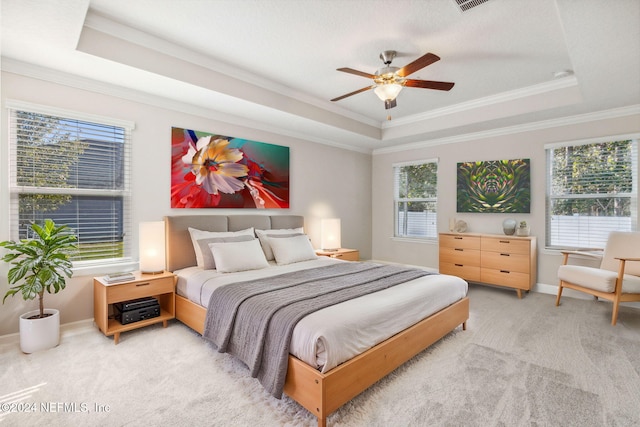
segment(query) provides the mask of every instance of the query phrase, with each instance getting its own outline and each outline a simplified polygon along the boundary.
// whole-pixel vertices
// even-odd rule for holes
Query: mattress
[[[294,329],[290,347],[291,354],[322,372],[326,372],[425,318],[465,297],[467,293],[467,282],[456,276],[436,274],[426,276],[371,294],[322,309],[303,318]],[[317,259],[279,266],[272,262],[268,268],[231,273],[222,273],[197,267],[190,267],[173,272],[178,276],[176,293],[205,308],[214,289],[237,282],[257,279],[300,270],[319,267],[338,262],[349,262],[327,257],[318,257]]]

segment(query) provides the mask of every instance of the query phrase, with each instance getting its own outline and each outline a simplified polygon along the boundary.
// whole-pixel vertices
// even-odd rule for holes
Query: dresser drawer
[[[174,291],[174,277],[165,277],[157,279],[134,281],[136,282],[111,285],[107,286],[107,304],[145,297],[152,295],[157,295],[165,293],[170,293]]]
[[[481,282],[518,289],[530,290],[530,275],[523,273],[505,270],[482,268],[481,271]]]
[[[469,281],[480,281],[481,274],[480,273],[480,266],[467,265],[452,263],[446,263],[440,262],[439,267],[439,273],[444,274],[450,275],[457,276]]]
[[[530,258],[528,255],[516,253],[488,252],[483,251],[481,255],[481,267],[496,270],[504,270],[529,274],[530,272]]]
[[[500,252],[505,253],[515,253],[529,255],[531,245],[530,240],[526,239],[501,238],[485,237],[483,236],[481,240],[481,250],[484,251]]]
[[[440,240],[439,243],[441,247],[455,248],[468,249],[473,249],[480,250],[480,237],[478,236],[461,235],[453,234],[440,234],[439,237]]]
[[[480,266],[481,257],[479,250],[471,249],[456,248],[442,247],[439,252],[439,260],[441,263],[462,264],[467,265]]]

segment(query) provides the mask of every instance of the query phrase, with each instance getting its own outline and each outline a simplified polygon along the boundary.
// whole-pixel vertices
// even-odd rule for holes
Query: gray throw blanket
[[[417,269],[370,263],[342,263],[223,286],[212,293],[205,321],[204,337],[216,345],[219,351],[232,353],[249,367],[252,377],[257,377],[266,390],[277,398],[281,398],[287,371],[290,341],[294,327],[303,317],[322,308],[377,291],[432,273]]]

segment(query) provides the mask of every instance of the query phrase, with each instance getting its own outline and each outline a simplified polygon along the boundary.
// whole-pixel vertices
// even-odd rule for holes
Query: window
[[[77,234],[79,250],[73,259],[75,265],[85,265],[100,262],[122,260],[131,256],[129,201],[129,167],[130,137],[133,124],[102,118],[90,117],[50,108],[9,102],[10,138],[10,207],[12,238],[16,239],[29,238],[29,225],[33,222],[42,223],[45,218],[51,218],[55,223],[68,225]]]
[[[547,161],[547,191],[546,246],[552,248],[603,248],[610,231],[632,231],[637,229],[638,167],[638,139],[623,139],[619,140],[577,142],[551,145],[546,147]]]
[[[427,238],[432,239],[437,238],[437,159],[393,165],[394,173],[395,237],[403,237]]]

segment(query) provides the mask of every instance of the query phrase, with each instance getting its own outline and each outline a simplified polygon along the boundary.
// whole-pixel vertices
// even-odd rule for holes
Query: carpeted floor
[[[514,292],[481,286],[470,286],[471,314],[467,331],[458,329],[375,385],[329,417],[328,424],[336,426],[640,426],[640,310],[622,307],[617,327],[610,326],[611,304],[563,297],[561,307],[554,307],[554,296],[532,293],[518,301]],[[27,355],[22,354],[17,345],[0,346],[0,409],[10,408],[21,412],[0,412],[0,424],[11,426],[139,426],[180,425],[203,426],[281,426],[316,425],[316,419],[296,403],[285,397],[281,401],[270,397],[248,373],[245,367],[228,355],[218,353],[197,335],[178,322],[172,322],[166,330],[158,325],[123,334],[117,347],[96,329],[64,338],[56,349]]]

